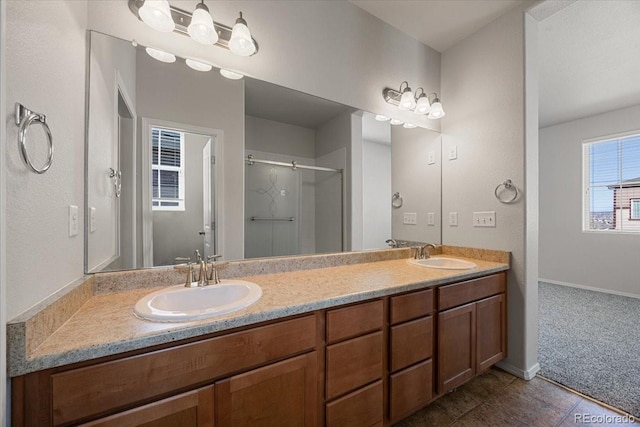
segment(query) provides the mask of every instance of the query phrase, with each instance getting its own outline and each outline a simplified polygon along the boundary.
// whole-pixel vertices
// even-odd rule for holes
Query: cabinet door
[[[443,393],[460,385],[474,376],[476,367],[476,347],[475,302],[452,309],[444,311],[438,314],[438,361],[437,365],[438,379],[438,393]]]
[[[476,303],[477,344],[477,372],[484,371],[502,359],[506,356],[506,301],[505,294],[501,294],[480,301]]]
[[[318,421],[317,410],[317,357],[315,352],[269,365],[216,383],[215,408],[216,427],[265,426],[316,426]]]
[[[154,427],[212,427],[214,414],[213,404],[214,400],[213,385],[204,388],[185,393],[159,401],[91,422],[81,425],[95,427],[131,427],[135,426]]]

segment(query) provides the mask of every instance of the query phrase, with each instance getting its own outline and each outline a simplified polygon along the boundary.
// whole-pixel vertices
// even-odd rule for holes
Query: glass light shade
[[[256,52],[256,47],[251,37],[251,34],[247,26],[241,22],[236,22],[232,30],[232,34],[228,44],[231,51],[240,56],[249,56]]]
[[[146,47],[145,50],[151,57],[159,61],[167,63],[172,63],[176,61],[176,58],[173,54],[160,50],[149,47]]]
[[[417,125],[410,123],[406,122],[408,123],[404,123],[403,127],[409,129],[416,128],[417,126]]]
[[[390,120],[390,118],[386,116],[378,114],[378,115],[375,116],[375,120],[380,121],[386,121]]]
[[[224,69],[220,69],[220,74],[226,78],[233,80],[238,80],[243,78],[244,76],[241,74],[230,70]]]
[[[396,119],[391,119],[390,124],[393,125],[402,125],[404,122],[400,120]]]
[[[430,104],[427,97],[426,96],[422,96],[418,98],[414,112],[417,114],[423,115],[429,113],[430,109]]]
[[[143,22],[150,27],[161,32],[172,32],[175,28],[175,24],[171,16],[170,7],[167,0],[146,0],[138,12],[138,13]]]
[[[194,40],[202,44],[209,45],[217,43],[219,37],[215,29],[212,17],[205,5],[201,3],[197,5],[196,9],[193,13],[191,21],[187,29],[189,36]]]
[[[211,70],[212,69],[212,65],[195,60],[191,59],[186,59],[185,61],[186,65],[193,69],[194,70],[203,72],[207,72]]]
[[[402,110],[410,110],[414,108],[415,106],[415,101],[414,96],[412,92],[408,87],[402,94],[401,97],[399,104],[399,108]]]
[[[441,103],[436,99],[434,103],[431,105],[431,109],[429,113],[429,118],[435,119],[439,119],[445,116],[445,112],[444,111]]]

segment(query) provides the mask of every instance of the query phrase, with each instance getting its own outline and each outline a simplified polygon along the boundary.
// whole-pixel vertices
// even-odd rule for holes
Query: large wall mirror
[[[250,258],[387,248],[390,237],[399,241],[441,243],[441,140],[438,132],[419,128],[408,129],[377,120],[373,114],[248,77],[235,80],[224,78],[215,67],[210,73],[191,70],[182,58],[167,64],[151,57],[144,46],[90,31],[89,89],[86,158],[86,272],[97,272],[171,265],[184,256],[193,259],[195,250],[203,257],[225,252],[224,234],[241,236],[242,249],[226,259]],[[224,191],[223,184],[231,172],[241,174],[243,186]],[[226,230],[224,216],[244,217],[244,229]],[[229,213],[224,204],[232,197],[242,197],[244,209]],[[232,163],[228,156],[230,145],[243,148]]]

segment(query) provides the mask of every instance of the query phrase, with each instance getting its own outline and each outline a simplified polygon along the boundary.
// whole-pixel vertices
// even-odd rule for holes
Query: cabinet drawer
[[[391,371],[394,372],[431,357],[433,353],[433,316],[426,317],[391,327]]]
[[[411,367],[390,376],[390,419],[393,421],[407,415],[414,410],[428,403],[433,398],[433,364],[431,359]]]
[[[347,426],[352,427],[359,427],[382,426],[383,422],[383,389],[382,380],[354,392],[328,404],[326,408],[326,425],[330,427],[334,426],[339,427]]]
[[[222,336],[149,353],[51,375],[51,387],[53,419],[55,425],[65,423],[131,404],[182,388],[213,380],[220,377],[290,355],[314,348],[316,344],[316,319],[313,315]]]
[[[383,337],[382,332],[377,332],[326,347],[326,398],[331,399],[341,395],[382,377],[383,355]]]
[[[390,323],[395,324],[403,322],[428,315],[433,312],[433,289],[429,289],[420,291],[398,296],[390,297]]]
[[[349,338],[365,334],[382,328],[383,324],[383,300],[378,300],[370,302],[328,311],[326,319],[327,339],[328,344]]]
[[[467,281],[450,285],[446,285],[438,288],[438,310],[443,310],[474,301],[506,291],[506,272]]]

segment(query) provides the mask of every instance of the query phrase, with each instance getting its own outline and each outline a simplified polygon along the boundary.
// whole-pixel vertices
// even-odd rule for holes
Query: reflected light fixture
[[[375,116],[375,120],[380,121],[386,121],[390,120],[390,118],[386,116],[378,114]]]
[[[187,29],[189,36],[194,40],[202,44],[214,44],[218,41],[219,37],[214,25],[212,17],[207,6],[204,4],[204,0],[197,5],[195,10],[192,15],[191,21]]]
[[[412,129],[417,127],[417,125],[407,122],[405,123],[404,123],[403,127],[408,129]]]
[[[242,74],[238,73],[231,70],[221,68],[220,70],[220,74],[226,78],[233,80],[238,80],[243,78],[245,76]]]
[[[426,94],[423,88],[419,88],[413,95],[407,81],[403,81],[398,91],[390,88],[383,89],[383,97],[387,103],[397,106],[399,109],[412,111],[417,115],[424,115],[430,119],[439,119],[446,116],[441,102],[436,93]],[[401,88],[406,84],[404,90]]]
[[[159,61],[167,63],[172,63],[176,61],[176,57],[172,54],[161,50],[149,47],[146,47],[145,50],[149,56]]]
[[[232,29],[232,34],[228,44],[231,51],[240,56],[250,56],[256,52],[256,47],[252,39],[247,23],[242,16],[242,11],[238,14],[240,15]]]
[[[212,67],[212,65],[199,61],[187,58],[185,61],[186,65],[190,67],[192,69],[197,71],[206,72],[211,71]]]
[[[390,124],[393,125],[403,125],[404,122],[400,120],[396,119],[391,119]]]
[[[145,24],[154,29],[161,32],[172,32],[175,28],[175,24],[172,18],[168,0],[146,0],[140,8],[138,12],[139,16]]]

